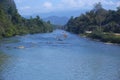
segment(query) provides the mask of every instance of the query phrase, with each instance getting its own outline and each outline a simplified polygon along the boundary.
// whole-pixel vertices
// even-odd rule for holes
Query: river
[[[1,43],[1,47],[0,48],[5,54],[9,56],[4,62],[0,64],[0,68],[3,70],[0,70],[0,80],[120,80],[120,46],[116,45],[108,45],[101,42],[93,41],[89,39],[81,37],[61,30],[55,30],[55,31],[51,33],[37,34],[30,35],[18,36],[7,39],[6,39]],[[67,34],[67,38],[62,38],[63,39],[61,40],[57,40],[56,37],[60,36],[62,37],[63,33],[63,32]]]

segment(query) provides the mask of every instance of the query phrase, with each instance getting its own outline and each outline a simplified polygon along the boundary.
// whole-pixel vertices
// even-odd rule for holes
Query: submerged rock
[[[60,39],[56,39],[59,41],[63,41],[63,40],[59,38]]]
[[[21,49],[24,49],[26,47],[24,46],[19,46],[15,48]]]

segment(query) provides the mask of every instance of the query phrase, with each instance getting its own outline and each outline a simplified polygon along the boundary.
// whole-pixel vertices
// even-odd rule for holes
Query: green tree
[[[103,8],[101,3],[100,2],[96,4],[94,8],[94,10],[96,17],[95,15],[96,22],[99,26],[100,28],[100,32],[102,28],[102,24],[105,20],[107,15],[107,11],[104,9]]]

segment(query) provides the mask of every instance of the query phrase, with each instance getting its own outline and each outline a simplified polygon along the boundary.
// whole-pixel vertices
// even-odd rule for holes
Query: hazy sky
[[[27,15],[38,14],[36,13],[40,14],[54,12],[62,12],[67,11],[82,10],[88,10],[92,9],[94,4],[98,2],[101,2],[104,8],[109,9],[116,9],[116,7],[120,6],[120,0],[15,0],[18,10],[21,15]]]

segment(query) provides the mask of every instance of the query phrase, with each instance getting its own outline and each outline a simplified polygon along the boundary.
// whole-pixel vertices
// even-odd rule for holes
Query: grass
[[[108,33],[98,32],[94,32],[90,34],[85,34],[86,36],[93,39],[97,39],[103,42],[111,43],[115,43],[120,44],[120,35],[116,35],[115,33]]]

